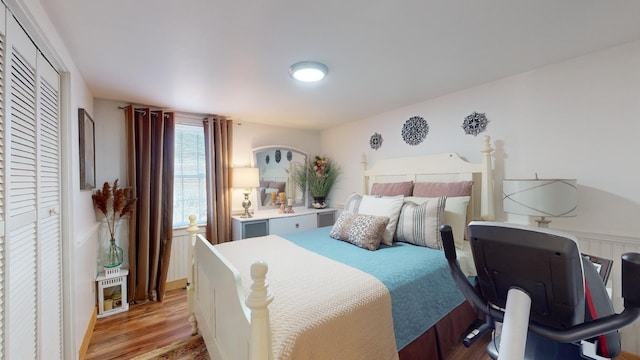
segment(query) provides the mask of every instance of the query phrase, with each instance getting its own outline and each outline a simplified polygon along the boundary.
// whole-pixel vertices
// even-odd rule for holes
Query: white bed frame
[[[195,224],[196,218],[192,214],[188,230],[191,244],[189,251],[190,263],[187,288],[189,313],[189,320],[192,326],[192,334],[201,333],[212,360],[271,360],[272,356],[268,306],[273,299],[266,280],[267,264],[263,262],[255,262],[251,268],[252,285],[250,294],[245,299],[239,272],[201,235],[196,235],[199,229]],[[419,181],[439,181],[443,182],[473,180],[474,184],[470,205],[469,218],[476,220],[494,220],[494,204],[490,137],[484,136],[481,150],[482,156],[482,163],[470,163],[453,153],[402,158],[380,160],[372,167],[368,169],[366,159],[363,155],[364,174],[362,185],[363,193],[367,193],[370,185],[376,182]]]

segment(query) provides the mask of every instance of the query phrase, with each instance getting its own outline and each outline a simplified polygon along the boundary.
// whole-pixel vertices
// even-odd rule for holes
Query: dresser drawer
[[[317,227],[317,214],[307,214],[309,215],[294,216],[290,216],[278,218],[273,218],[269,219],[269,234],[285,234],[300,231],[306,230],[313,229]]]

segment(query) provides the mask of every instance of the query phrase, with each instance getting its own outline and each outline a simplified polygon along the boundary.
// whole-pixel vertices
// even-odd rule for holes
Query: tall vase
[[[123,261],[123,249],[116,245],[114,237],[110,239],[110,244],[106,247],[103,259],[103,266],[106,268],[112,268],[117,267],[121,265]]]

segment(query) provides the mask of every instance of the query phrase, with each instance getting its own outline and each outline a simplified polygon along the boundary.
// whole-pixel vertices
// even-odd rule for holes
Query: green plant
[[[299,188],[302,189],[308,188],[313,197],[326,197],[340,174],[341,170],[337,164],[325,157],[315,156],[313,161],[308,161],[304,166],[296,168],[293,175],[294,181]]]

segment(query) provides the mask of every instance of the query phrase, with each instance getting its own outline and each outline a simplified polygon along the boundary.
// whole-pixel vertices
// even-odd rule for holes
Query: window
[[[180,124],[176,124],[175,131],[174,187],[173,220],[173,227],[179,227],[188,225],[188,216],[195,213],[199,224],[206,224],[206,186],[204,138],[203,126]]]

